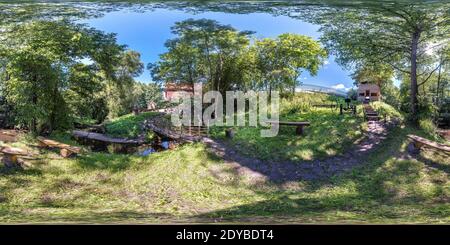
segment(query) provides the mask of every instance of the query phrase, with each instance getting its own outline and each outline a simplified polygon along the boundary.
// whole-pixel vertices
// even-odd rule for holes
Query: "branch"
[[[436,71],[441,67],[442,63],[440,63],[436,68],[431,71],[427,77],[422,83],[418,84],[418,86],[420,86],[426,83],[435,71]]]

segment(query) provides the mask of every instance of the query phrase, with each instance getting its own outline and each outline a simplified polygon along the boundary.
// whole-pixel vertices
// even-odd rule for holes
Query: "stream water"
[[[136,147],[136,149],[135,154],[136,154],[140,156],[147,156],[152,154],[156,152],[159,152],[171,149],[174,149],[176,145],[176,142],[170,139],[166,138],[167,139],[162,139],[158,141],[156,141],[151,144],[146,144]]]
[[[82,144],[88,146],[92,151],[97,152],[105,152],[123,154],[133,154],[141,156],[147,156],[154,153],[176,148],[175,147],[179,144],[174,140],[169,138],[157,136],[152,140],[147,143],[138,145],[134,144],[128,144],[110,143],[102,141],[94,140],[77,140]]]

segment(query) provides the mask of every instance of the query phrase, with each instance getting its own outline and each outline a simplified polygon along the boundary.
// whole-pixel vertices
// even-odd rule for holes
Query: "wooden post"
[[[12,167],[17,165],[18,164],[18,160],[16,155],[12,154],[10,154],[4,153],[3,159],[2,159],[4,164],[5,164],[6,167]]]
[[[340,104],[340,115],[343,115],[343,106],[344,105]]]
[[[296,130],[296,134],[299,135],[303,135],[303,126],[299,126],[301,125],[297,126]]]
[[[232,138],[234,137],[235,133],[234,129],[226,129],[225,134],[226,132],[226,137],[231,139]]]

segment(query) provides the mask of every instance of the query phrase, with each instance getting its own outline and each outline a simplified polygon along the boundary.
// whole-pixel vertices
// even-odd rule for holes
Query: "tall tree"
[[[18,121],[24,123],[34,132],[45,130],[52,131],[53,129],[67,127],[73,114],[69,112],[68,100],[66,96],[76,82],[83,81],[90,84],[93,80],[82,80],[74,79],[76,73],[83,73],[88,74],[99,73],[110,74],[124,47],[116,44],[115,36],[108,34],[77,24],[66,21],[35,21],[16,26],[9,30],[5,42],[0,43],[0,50],[2,50],[4,62],[3,73],[4,90],[6,90],[6,99],[13,104],[16,111]],[[83,65],[83,59],[89,59],[93,62],[90,66]],[[81,85],[75,93],[86,92]],[[107,77],[113,77],[113,73]]]
[[[187,82],[193,83],[199,81],[206,80],[210,88],[220,91],[225,91],[242,82],[240,79],[245,78],[242,75],[243,70],[238,66],[243,60],[239,58],[248,50],[250,32],[239,32],[230,26],[221,24],[214,20],[204,19],[197,20],[189,19],[181,22],[177,22],[171,30],[177,37],[166,42],[166,46],[168,51],[160,56],[161,60],[158,62],[149,66],[152,72],[153,78],[158,81]]]
[[[134,78],[140,75],[143,71],[144,65],[141,61],[139,52],[128,50],[120,54],[119,61],[114,68],[113,77],[110,79],[105,78],[107,82],[105,90],[106,94],[105,94],[109,112],[109,117],[112,118],[126,114],[132,111],[135,100],[133,93],[136,86]]]
[[[450,17],[449,4],[439,4],[387,3],[375,2],[356,6],[331,8],[318,12],[315,18],[316,22],[322,25],[321,30],[324,34],[322,40],[328,49],[338,56],[338,62],[349,67],[356,68],[369,63],[386,63],[400,73],[407,75],[410,79],[410,108],[412,121],[417,123],[418,109],[418,88],[419,84],[427,82],[431,75],[438,70],[438,66],[425,62],[428,50],[432,49],[436,46],[442,45],[450,40]],[[418,73],[419,69],[423,72]]]
[[[320,44],[309,37],[301,35],[285,33],[279,36],[275,39],[266,38],[255,42],[255,46],[257,57],[258,70],[260,71],[261,84],[269,91],[276,89],[282,92],[288,89],[294,91],[298,84],[298,79],[303,71],[308,71],[311,75],[315,75],[327,56],[326,51],[322,48]]]

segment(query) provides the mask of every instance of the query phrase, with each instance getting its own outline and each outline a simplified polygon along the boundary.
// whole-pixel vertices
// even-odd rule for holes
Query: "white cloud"
[[[351,89],[350,87],[345,87],[345,85],[341,83],[331,86],[333,89],[347,91]]]

